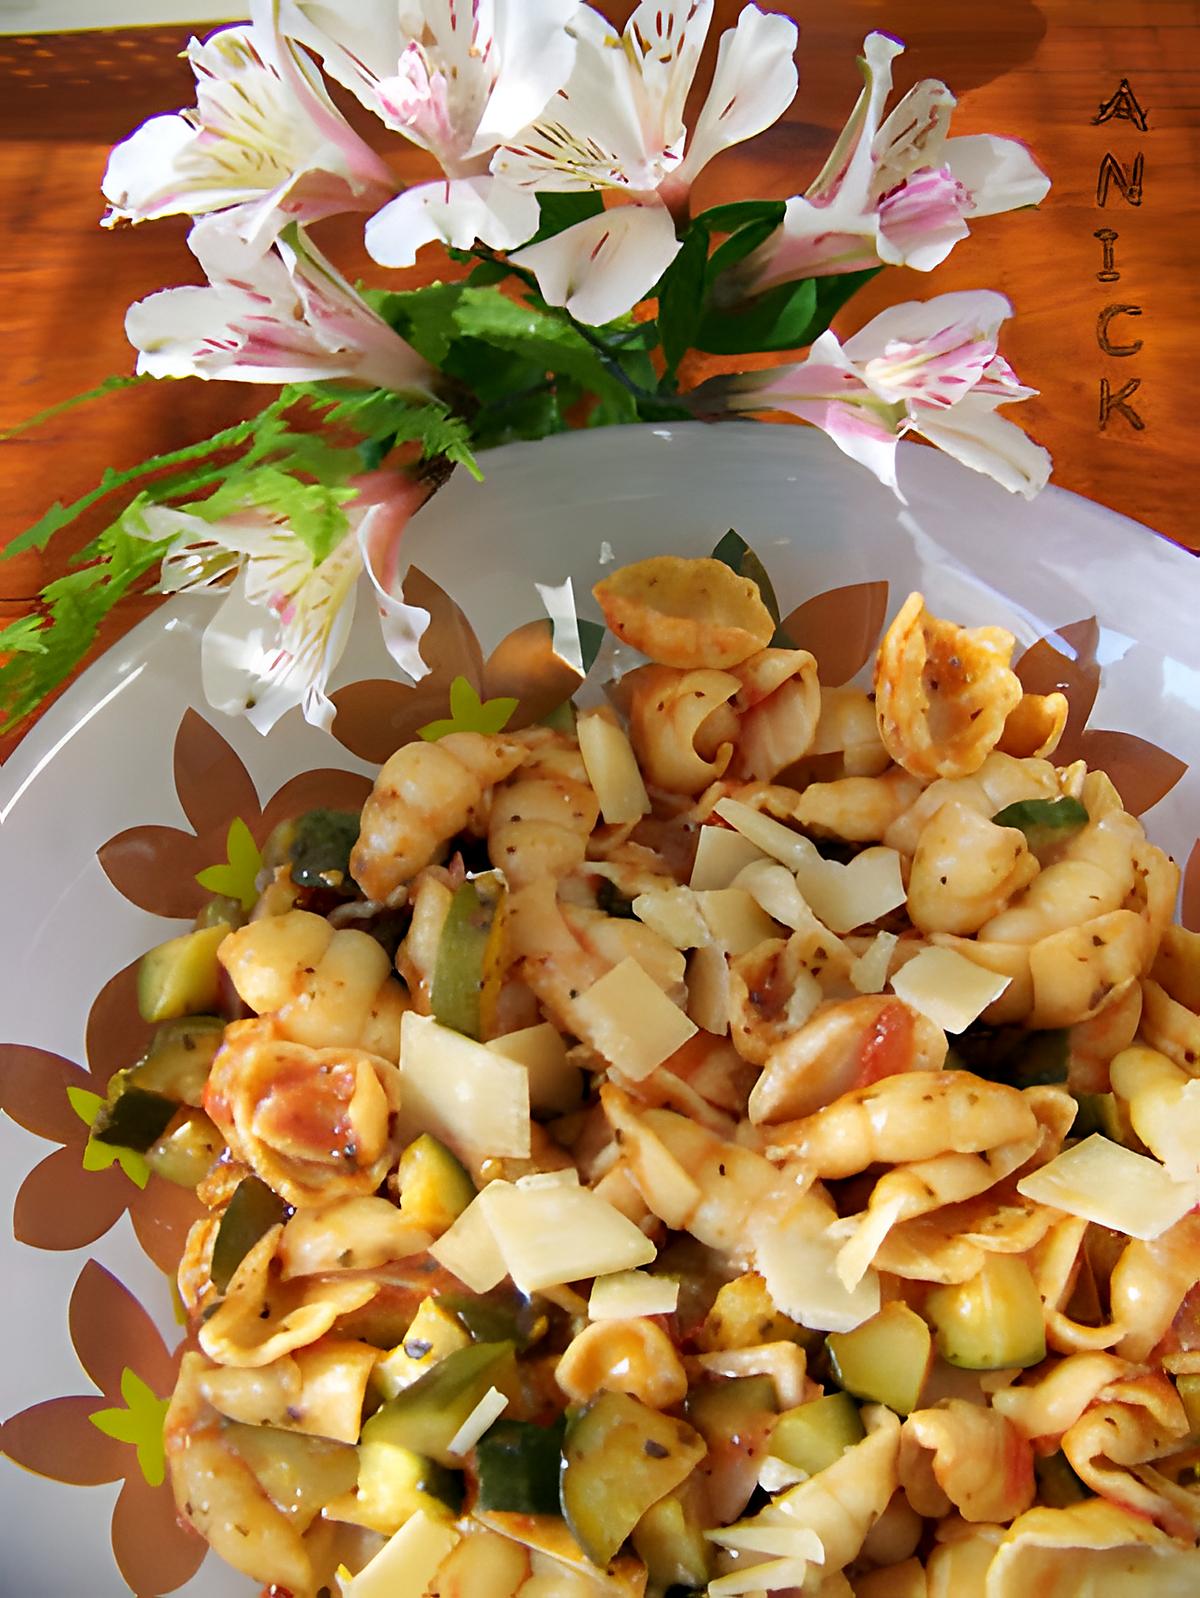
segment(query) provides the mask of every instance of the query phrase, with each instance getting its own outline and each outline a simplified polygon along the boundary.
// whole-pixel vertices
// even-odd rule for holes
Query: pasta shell
[[[675,556],[655,556],[622,568],[594,586],[593,593],[613,634],[659,664],[686,669],[701,667],[725,669],[739,664],[769,643],[776,627],[755,582],[715,559],[691,559]]]

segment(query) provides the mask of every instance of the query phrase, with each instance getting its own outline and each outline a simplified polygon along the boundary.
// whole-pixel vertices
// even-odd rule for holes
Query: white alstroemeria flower
[[[883,113],[892,85],[892,63],[904,47],[882,33],[871,33],[864,42],[864,89],[826,165],[806,194],[790,198],[781,228],[731,272],[719,293],[726,301],[796,279],[857,271],[888,262],[927,271],[937,266],[969,231],[968,220],[1039,203],[1051,185],[1020,142],[988,135],[948,138],[948,127],[956,99],[941,81],[925,80],[906,93],[884,121]]]
[[[193,38],[186,51],[197,80],[196,108],[150,119],[111,152],[102,187],[110,206],[104,225],[150,220],[173,214],[200,216],[215,212],[237,212],[226,221],[263,251],[288,221],[310,221],[349,210],[374,211],[397,191],[387,166],[353,130],[331,102],[312,64],[285,41],[278,46],[249,27],[232,27],[215,32],[203,43]]]
[[[848,456],[863,464],[902,499],[896,480],[896,445],[904,434],[916,433],[976,471],[987,474],[1009,490],[1031,498],[1047,483],[1051,457],[1013,424],[994,414],[1000,405],[1029,398],[1037,391],[1022,386],[997,349],[998,330],[1013,308],[1003,296],[986,290],[944,294],[926,302],[908,302],[883,311],[842,346],[831,330],[822,334],[802,363],[731,379],[715,379],[695,392],[697,408],[704,408],[707,396],[722,393],[726,407],[736,411],[785,411],[824,430]]]
[[[539,116],[570,74],[576,48],[566,29],[580,0],[361,0],[341,8],[325,0],[253,0],[255,20],[311,48],[323,61],[326,71],[394,130],[433,154],[446,178],[415,186],[391,201],[367,224],[367,249],[385,266],[411,266],[421,245],[435,241],[465,249],[478,240],[506,250],[527,240],[538,228],[537,197],[497,182],[489,173],[490,157],[497,146]]]
[[[131,305],[125,323],[128,339],[140,352],[136,370],[158,377],[192,376],[278,383],[352,377],[394,391],[427,392],[431,370],[420,356],[375,313],[296,225],[291,223],[264,256],[216,217],[195,225],[188,242],[209,279],[209,287],[184,286],[159,292]]]
[[[286,525],[254,511],[212,523],[192,513],[151,505],[142,514],[144,537],[173,540],[162,562],[161,592],[206,592],[222,600],[203,635],[201,649],[202,686],[209,704],[227,714],[243,714],[260,733],[266,734],[288,710],[299,704],[308,723],[329,729],[336,710],[326,691],[329,679],[345,648],[353,621],[359,576],[366,569],[374,586],[385,642],[397,663],[413,681],[428,673],[417,647],[430,619],[426,610],[405,604],[387,585],[376,563],[388,560],[406,521],[427,495],[424,486],[391,473],[376,473],[347,511],[350,527],[337,546],[321,561]]]
[[[522,191],[597,192],[623,202],[512,257],[535,274],[544,297],[586,323],[601,324],[625,313],[648,293],[679,250],[674,219],[686,214],[688,191],[701,170],[719,151],[759,134],[781,117],[796,93],[797,77],[793,56],[798,31],[791,20],[746,5],[735,27],[722,34],[711,90],[690,132],[683,120],[684,107],[712,19],[713,0],[641,0],[621,35],[586,7],[573,24],[579,47],[572,76],[545,116],[499,149],[491,170]]]

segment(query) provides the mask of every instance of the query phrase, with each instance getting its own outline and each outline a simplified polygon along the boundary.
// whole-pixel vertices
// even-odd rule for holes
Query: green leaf
[[[474,732],[486,734],[496,734],[503,730],[518,706],[518,699],[510,697],[501,697],[483,702],[467,678],[456,676],[450,686],[450,717],[432,722],[418,729],[418,735],[427,741],[435,741],[453,732]]]
[[[539,212],[539,228],[528,243],[537,243],[554,236],[598,214],[604,209],[602,196],[596,191],[538,194]]]
[[[705,298],[709,235],[704,225],[693,223],[677,255],[658,285],[658,325],[666,364],[663,381],[665,385],[671,384],[681,361],[694,342],[703,312]]]
[[[786,207],[784,202],[772,200],[747,200],[713,207],[699,214],[695,220],[703,224],[712,233],[733,234],[750,224],[769,223],[772,231],[781,224],[784,218]]]
[[[1068,796],[1050,800],[1035,800],[1019,801],[1005,807],[991,818],[996,826],[1015,828],[1023,832],[1031,850],[1035,853],[1066,840],[1089,822],[1089,815],[1084,805],[1078,800]]]
[[[257,901],[256,879],[262,867],[262,856],[246,823],[240,818],[234,818],[228,830],[226,846],[227,862],[208,867],[196,874],[196,881],[209,892],[238,900],[243,910],[250,911]]]
[[[585,618],[578,618],[578,627],[581,650],[581,655],[585,676],[589,672],[597,657],[606,632],[605,626]]]
[[[566,374],[601,396],[623,389],[625,385],[613,371],[604,351],[599,349],[565,317],[507,297],[495,290],[465,287],[452,317],[459,333],[489,346],[516,355],[547,372]]]
[[[0,630],[0,654],[11,653],[28,653],[45,654],[47,644],[40,638],[40,633],[45,624],[43,618],[35,615],[30,615],[19,618]]]
[[[51,405],[9,428],[0,431],[0,441],[7,441],[33,429],[77,407],[116,392],[144,384],[152,379],[144,375],[111,375],[93,388]]]
[[[435,282],[419,289],[384,293],[368,292],[365,297],[377,312],[431,364],[442,369],[454,335],[452,316],[465,284]]]
[[[110,1438],[135,1447],[139,1470],[149,1486],[158,1488],[165,1479],[164,1425],[170,1399],[158,1397],[148,1385],[126,1366],[122,1372],[120,1389],[126,1408],[106,1408],[91,1413],[88,1418],[97,1429]]]
[[[784,284],[751,301],[747,306],[707,311],[696,332],[696,347],[709,353],[736,354],[797,348],[808,342],[807,331],[814,319],[817,307],[816,281],[806,279],[795,283]]]
[[[110,1168],[114,1163],[118,1163],[126,1177],[140,1189],[145,1189],[150,1178],[150,1170],[143,1156],[136,1151],[98,1141],[90,1136],[85,1146],[81,1164],[84,1170],[92,1172]],[[80,1120],[90,1128],[105,1101],[98,1094],[73,1086],[68,1086],[66,1092],[71,1107]]]
[[[757,554],[734,529],[730,529],[718,542],[712,552],[712,557],[729,566],[733,571],[754,581],[758,587],[763,601],[778,628],[780,621],[780,610],[770,577]]]
[[[354,391],[323,388],[306,394],[314,408],[325,412],[327,421],[353,429],[366,437],[391,440],[393,444],[415,442],[421,445],[423,459],[441,455],[464,467],[479,480],[481,475],[471,449],[470,434],[466,422],[440,401],[417,402],[404,395],[381,389]]]

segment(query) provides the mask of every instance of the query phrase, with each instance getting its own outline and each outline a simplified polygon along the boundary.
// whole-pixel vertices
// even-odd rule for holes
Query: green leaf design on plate
[[[475,732],[485,734],[496,734],[503,730],[516,710],[519,702],[516,698],[504,697],[481,701],[477,692],[468,680],[461,675],[454,678],[450,688],[450,718],[433,721],[418,729],[419,736],[427,741],[435,741],[453,732]]]
[[[241,818],[234,818],[228,830],[226,843],[227,863],[210,866],[196,874],[196,881],[209,892],[238,900],[244,911],[250,911],[257,900],[256,878],[262,867],[262,857],[248,826]]]
[[[151,1172],[143,1156],[138,1152],[115,1145],[103,1143],[90,1136],[84,1149],[82,1164],[84,1170],[93,1172],[108,1169],[115,1163],[119,1164],[126,1177],[140,1189],[146,1188]],[[99,1094],[69,1085],[66,1090],[68,1099],[75,1114],[90,1130],[98,1112],[105,1102]]]
[[[126,1366],[122,1372],[120,1388],[125,1407],[111,1407],[95,1411],[88,1416],[91,1423],[106,1436],[135,1447],[138,1466],[147,1484],[153,1487],[161,1486],[165,1478],[164,1422],[170,1399],[159,1398],[135,1372]]]

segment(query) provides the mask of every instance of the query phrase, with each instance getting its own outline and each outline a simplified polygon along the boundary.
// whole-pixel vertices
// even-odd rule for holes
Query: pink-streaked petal
[[[784,114],[796,94],[798,75],[793,57],[797,42],[797,26],[787,17],[766,14],[751,4],[741,11],[736,27],[722,33],[711,89],[688,140],[685,158],[677,176],[688,186],[719,151],[756,136],[772,125]]]
[[[941,166],[945,158],[943,152],[949,125],[956,101],[950,90],[939,80],[928,79],[920,82],[904,94],[877,131],[872,148],[875,165],[874,189],[877,194],[885,192],[904,180],[909,174],[921,168]]]
[[[542,294],[549,304],[564,306],[579,320],[590,325],[602,325],[630,311],[652,288],[677,255],[680,246],[669,211],[657,201],[611,208],[546,240],[514,254],[511,261],[535,272]]]
[[[855,406],[834,401],[795,401],[786,407],[792,414],[824,431],[844,454],[869,470],[884,486],[889,488],[903,501],[904,497],[899,490],[896,474],[897,435],[873,415]]]
[[[1035,443],[1016,425],[995,414],[992,406],[981,397],[969,395],[951,410],[937,413],[923,411],[911,424],[911,429],[966,466],[991,477],[1009,491],[1031,500],[1045,485],[1050,475],[1051,457],[1047,451]]]
[[[1001,323],[1012,314],[1012,305],[1003,295],[986,289],[943,294],[926,301],[911,301],[887,308],[845,342],[844,351],[857,366],[884,354],[888,344],[899,341],[916,344],[930,340],[952,328],[969,328],[994,341]]]
[[[950,139],[947,143],[944,156],[955,176],[971,197],[971,217],[988,216],[1039,204],[1050,189],[1050,179],[1039,168],[1026,148],[1017,141],[989,135],[976,135]]]
[[[490,151],[524,127],[538,119],[553,96],[568,80],[575,60],[576,42],[567,29],[578,9],[578,0],[499,0],[495,6],[493,43],[500,68],[467,155],[476,156]]]
[[[879,32],[874,32],[865,39],[860,65],[864,79],[864,88],[823,169],[805,193],[815,204],[828,204],[838,192],[844,191],[849,205],[859,212],[868,212],[874,166],[873,145],[892,84],[892,61],[905,50],[903,44]]]
[[[365,569],[373,587],[384,643],[397,665],[413,683],[429,675],[430,668],[421,654],[420,644],[431,622],[429,610],[405,603],[399,569],[401,538],[407,522],[428,496],[427,485],[392,474],[379,473],[376,478],[388,477],[387,483],[365,481],[362,486],[364,498],[379,496],[362,518],[357,533]]]
[[[364,107],[378,115],[377,82],[395,70],[404,43],[399,24],[399,8],[395,0],[355,0],[354,6],[338,6],[325,0],[251,0],[251,11],[256,23],[265,23],[319,55],[329,76],[356,96]]]
[[[920,271],[929,271],[941,263],[959,240],[967,236],[970,230],[963,218],[970,204],[967,192],[947,167],[915,172],[880,201],[878,212],[879,220],[878,249],[880,258],[890,264],[901,264]]]
[[[366,224],[366,244],[369,255],[381,265],[397,268],[412,266],[422,246],[435,242],[466,251],[478,240],[497,249],[509,250],[525,242],[538,230],[539,208],[535,194],[487,175],[431,182],[408,189],[387,204]]]
[[[635,94],[639,103],[639,117],[647,139],[647,146],[664,150],[679,143],[684,123],[684,108],[712,22],[714,0],[641,0],[629,17],[622,36],[623,54],[636,66]]]

